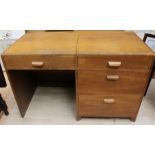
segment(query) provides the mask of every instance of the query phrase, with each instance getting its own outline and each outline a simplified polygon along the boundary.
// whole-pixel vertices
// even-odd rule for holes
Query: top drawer
[[[137,69],[147,70],[151,68],[153,58],[150,56],[133,56],[127,55],[129,56],[123,55],[125,56],[121,55],[123,56],[78,56],[78,69],[92,69],[90,70],[103,69]]]
[[[75,60],[74,56],[59,56],[41,55],[24,55],[20,56],[15,55],[11,55],[7,56],[6,55],[2,56],[4,64],[5,64],[6,69],[11,70],[40,70],[57,69],[64,69],[74,70],[75,68]]]

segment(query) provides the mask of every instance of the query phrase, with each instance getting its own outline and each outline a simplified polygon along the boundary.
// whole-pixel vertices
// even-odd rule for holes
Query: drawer
[[[110,95],[117,94],[142,94],[142,93],[144,90],[146,83],[148,75],[148,72],[146,71],[132,71],[112,70],[114,71],[104,70],[92,71],[78,70],[78,90],[79,94],[106,94]]]
[[[137,95],[98,95],[90,95],[82,94],[84,95],[79,95],[79,102],[78,106],[79,110],[79,114],[80,116],[93,117],[132,117],[136,116],[140,106],[140,97]]]
[[[132,69],[136,69],[147,70],[151,68],[153,58],[149,56],[78,56],[78,69],[94,70],[99,69]]]
[[[4,64],[5,62],[5,67],[9,70],[19,70],[17,69],[25,70],[23,69],[27,70],[28,69],[33,70],[56,69],[69,69],[74,70],[75,66],[75,61],[74,56],[60,56],[40,55],[35,56],[33,55],[17,56],[13,55],[5,56],[4,54],[3,58]]]

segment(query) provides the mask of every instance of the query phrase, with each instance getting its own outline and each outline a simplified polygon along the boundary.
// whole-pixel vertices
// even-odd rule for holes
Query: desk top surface
[[[149,55],[153,54],[152,50],[133,32],[127,31],[78,31],[79,36],[77,49],[77,53],[78,55],[83,54],[89,55],[93,54],[98,55],[104,55],[108,54],[115,55]]]
[[[28,33],[26,34],[15,43],[2,54],[5,55],[33,55],[37,54],[37,55],[41,54],[60,55],[103,55],[109,54],[114,55],[153,55],[152,51],[135,33],[127,31],[72,31],[70,32],[48,32]]]
[[[27,33],[11,46],[4,52],[4,55],[29,55],[50,54],[57,55],[61,54],[65,55],[69,54],[70,55],[75,55],[76,53],[77,35],[76,33],[68,32],[37,32],[35,33]]]

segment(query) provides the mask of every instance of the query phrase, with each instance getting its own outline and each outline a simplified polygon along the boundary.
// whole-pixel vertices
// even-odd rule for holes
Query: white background
[[[154,0],[86,0],[41,0],[43,1],[35,0],[6,0],[4,1],[0,1],[0,30],[11,30],[40,29],[46,30],[49,29],[71,29],[75,30],[80,29],[94,29],[139,30],[155,30],[155,7]],[[66,155],[104,155],[112,154],[117,155],[146,154],[151,155],[155,154],[155,126],[0,126],[0,154],[5,155],[29,155],[33,154],[49,155],[65,154]]]
[[[155,28],[154,15],[154,0],[54,0],[15,0],[9,1],[11,0],[0,1],[0,21],[1,29],[4,30],[17,29],[15,30],[34,29],[74,29],[72,30],[79,29],[120,29],[127,30],[131,29],[138,30],[151,30]]]

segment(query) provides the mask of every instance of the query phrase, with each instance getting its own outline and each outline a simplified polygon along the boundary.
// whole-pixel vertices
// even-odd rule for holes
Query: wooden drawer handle
[[[107,80],[114,81],[118,80],[119,79],[119,75],[107,75]]]
[[[117,67],[121,66],[122,63],[119,61],[115,62],[113,61],[109,61],[108,63],[109,67]]]
[[[115,102],[115,99],[104,99],[104,103],[109,104],[111,104]]]
[[[45,62],[38,61],[34,61],[33,63],[32,61],[32,66],[35,67],[43,67],[44,63]]]

